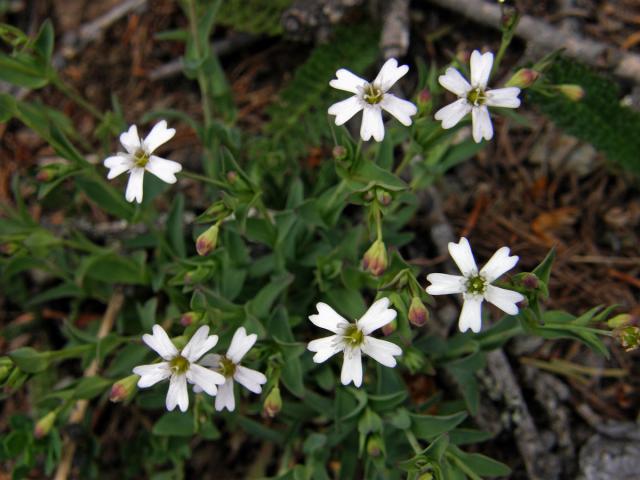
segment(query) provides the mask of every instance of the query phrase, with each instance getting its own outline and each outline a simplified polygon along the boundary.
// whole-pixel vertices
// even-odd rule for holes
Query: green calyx
[[[140,149],[138,149],[134,155],[134,163],[136,167],[143,168],[148,164],[149,160],[149,156],[144,150]]]
[[[172,359],[169,363],[171,371],[175,374],[182,374],[186,373],[190,366],[190,362],[184,357],[178,355]]]
[[[476,276],[469,277],[466,281],[466,292],[472,294],[482,294],[486,291],[487,284],[486,280],[480,275],[474,275]]]
[[[486,101],[487,98],[484,91],[479,87],[470,91],[467,95],[467,101],[474,105],[483,105]]]
[[[231,377],[235,374],[236,366],[232,360],[225,356],[222,356],[219,363],[219,370],[222,375],[226,378]]]
[[[346,344],[352,347],[356,347],[361,345],[364,340],[364,335],[362,331],[354,324],[350,324],[345,330],[343,334],[343,338]]]
[[[368,84],[368,85],[364,87],[363,98],[365,102],[372,105],[380,103],[382,100],[384,95],[381,89],[377,87],[372,84]]]

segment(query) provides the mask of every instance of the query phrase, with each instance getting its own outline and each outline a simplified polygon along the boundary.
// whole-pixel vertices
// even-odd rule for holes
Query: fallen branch
[[[593,66],[611,69],[617,76],[640,83],[640,55],[628,52],[623,52],[607,44],[589,39],[581,35],[556,28],[543,21],[528,15],[523,15],[516,29],[515,35],[548,51],[564,49],[566,54]],[[483,0],[429,0],[434,4],[458,12],[475,21],[493,27],[500,27],[501,10],[497,3],[488,3]]]

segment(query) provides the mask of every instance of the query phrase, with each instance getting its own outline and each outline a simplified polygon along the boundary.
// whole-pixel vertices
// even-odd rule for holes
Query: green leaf
[[[478,384],[475,376],[475,372],[485,367],[486,363],[486,355],[482,350],[466,357],[447,363],[445,367],[455,379],[464,397],[467,407],[472,415],[476,415],[479,405],[479,395]]]
[[[144,264],[137,262],[131,257],[125,257],[111,253],[88,256],[84,258],[79,269],[76,273],[79,282],[82,282],[85,276],[110,284],[118,283],[127,284],[146,284],[146,278]]]
[[[158,299],[154,297],[145,302],[143,306],[137,302],[136,307],[139,319],[144,331],[150,331],[156,322],[156,312],[158,303]]]
[[[430,440],[442,434],[452,430],[468,417],[466,412],[460,412],[450,415],[437,416],[431,415],[423,415],[411,414],[412,431],[419,439]]]
[[[281,379],[286,388],[292,393],[298,397],[303,397],[305,392],[304,387],[302,369],[300,361],[298,357],[287,356],[286,360],[282,366]]]
[[[41,59],[44,66],[48,67],[51,61],[54,48],[54,32],[52,23],[50,19],[46,19],[42,25],[37,36],[34,41],[34,49]]]
[[[18,86],[30,89],[36,89],[41,88],[49,83],[46,69],[41,64],[41,63],[31,56],[25,53],[20,53],[13,57],[0,52],[0,81],[4,81]]]
[[[184,203],[184,196],[181,194],[177,194],[174,200],[167,221],[167,239],[169,244],[173,249],[176,255],[183,259],[186,255],[186,248],[185,244],[183,223]]]
[[[511,475],[511,469],[506,465],[481,454],[475,453],[467,453],[452,445],[451,445],[448,450],[472,471],[480,477],[505,477]]]
[[[8,354],[9,358],[14,362],[19,369],[27,373],[37,373],[46,370],[50,365],[48,353],[39,352],[30,347],[21,347]]]
[[[186,412],[184,413],[175,411],[166,413],[154,424],[152,431],[153,435],[164,436],[178,436],[191,437],[196,433],[195,430],[194,420],[191,412]]]
[[[89,175],[75,177],[76,185],[100,208],[122,219],[130,219],[133,217],[134,207],[125,201],[124,197],[124,193],[118,193],[111,187]]]
[[[554,246],[545,257],[541,263],[531,272],[537,276],[539,280],[548,285],[550,278],[552,266],[555,258],[556,251]]]
[[[8,94],[0,94],[0,122],[6,122],[12,118],[15,114],[16,107],[16,103],[14,98]]]
[[[270,282],[258,292],[254,298],[247,303],[247,309],[260,319],[266,318],[269,314],[273,304],[281,293],[292,283],[294,278],[293,275],[286,273],[272,278]]]
[[[84,378],[79,381],[74,388],[74,398],[79,399],[91,399],[103,393],[107,389],[111,387],[113,380],[102,378],[98,376]]]

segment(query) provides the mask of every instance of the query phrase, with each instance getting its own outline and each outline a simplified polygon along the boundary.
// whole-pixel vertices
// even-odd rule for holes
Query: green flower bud
[[[375,276],[379,276],[383,274],[387,267],[388,263],[386,248],[385,243],[378,238],[371,246],[364,255],[363,260],[363,268]]]
[[[584,89],[580,85],[572,84],[563,84],[559,85],[555,85],[555,88],[562,94],[570,100],[575,102],[579,101],[584,97],[585,93]]]
[[[526,288],[530,290],[535,290],[539,288],[540,284],[539,278],[533,273],[526,273],[522,278],[522,285]]]
[[[388,336],[395,332],[397,328],[397,320],[395,319],[383,326],[381,330],[382,330],[383,335]]]
[[[367,454],[371,457],[377,458],[384,454],[384,442],[380,436],[376,434],[369,436],[367,443]]]
[[[622,328],[628,326],[632,324],[633,317],[629,314],[620,314],[612,318],[607,321],[607,325],[612,329],[617,329]]]
[[[234,185],[236,182],[238,178],[238,176],[237,172],[233,171],[229,171],[226,176],[227,177],[227,181],[232,185]]]
[[[199,312],[191,311],[183,314],[180,319],[180,322],[182,326],[187,327],[200,320],[203,316],[203,314]]]
[[[208,255],[211,251],[215,249],[217,242],[219,231],[219,224],[214,224],[199,236],[196,241],[196,248],[197,252],[200,256],[204,256]]]
[[[345,160],[347,157],[347,153],[348,153],[346,148],[340,145],[336,145],[332,150],[332,155],[334,159],[338,161]]]
[[[40,439],[47,435],[51,430],[55,422],[57,415],[57,411],[51,411],[39,420],[36,424],[34,430],[34,434],[35,438]]]
[[[123,378],[119,380],[112,385],[109,400],[115,403],[124,401],[130,399],[136,390],[136,385],[140,377],[134,374]]]
[[[384,206],[388,206],[391,202],[392,198],[391,194],[387,191],[383,189],[376,189],[376,198],[379,204]]]
[[[274,386],[266,398],[263,404],[263,416],[271,418],[275,417],[281,410],[282,406],[282,402],[280,390],[278,386]]]
[[[411,324],[417,327],[423,326],[427,321],[429,317],[429,313],[427,309],[419,297],[414,296],[411,302],[408,314],[408,318]]]
[[[524,68],[517,71],[507,82],[505,86],[508,87],[528,88],[536,82],[540,75],[540,72],[532,69]]]

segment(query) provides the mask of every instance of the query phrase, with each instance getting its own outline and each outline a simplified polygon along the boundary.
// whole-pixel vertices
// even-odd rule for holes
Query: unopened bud
[[[180,319],[180,322],[182,326],[187,327],[198,321],[202,318],[202,314],[198,312],[191,311],[183,314]]]
[[[273,418],[281,411],[282,407],[282,401],[279,386],[274,386],[266,398],[263,404],[263,415],[266,417]]]
[[[621,346],[628,352],[635,350],[640,346],[640,328],[636,326],[627,326],[622,328],[614,330],[613,333],[614,337],[617,338]]]
[[[197,252],[200,256],[204,256],[208,255],[211,251],[215,249],[217,242],[219,230],[219,224],[215,224],[210,227],[197,238],[196,243],[196,248]]]
[[[433,473],[429,472],[423,472],[418,478],[418,480],[434,480]]]
[[[395,319],[390,322],[384,325],[381,330],[382,330],[383,335],[388,336],[395,332],[397,328],[397,320]]]
[[[34,428],[34,434],[35,438],[40,439],[47,435],[51,430],[55,422],[57,415],[56,411],[51,411],[39,420],[36,424]]]
[[[411,302],[408,314],[408,318],[411,324],[417,327],[421,327],[425,324],[429,317],[429,313],[427,309],[421,300],[418,296],[414,296]]]
[[[503,30],[511,30],[516,27],[519,20],[519,13],[515,7],[503,4],[501,7],[501,27]]]
[[[540,284],[539,279],[535,274],[531,273],[526,273],[522,278],[522,285],[526,288],[530,290],[534,290],[538,289]]]
[[[516,305],[520,311],[521,310],[525,309],[529,306],[529,302],[527,298],[525,297],[520,301],[516,303]]]
[[[429,90],[425,88],[420,91],[418,95],[418,105],[422,107],[426,106],[431,100],[432,96]]]
[[[607,321],[607,325],[612,329],[622,328],[631,325],[633,317],[629,314],[620,314],[614,317],[613,317]]]
[[[121,402],[129,399],[133,394],[136,390],[136,385],[140,377],[134,374],[123,378],[114,383],[111,389],[110,396],[110,401],[115,402]]]
[[[390,193],[385,190],[381,189],[377,189],[376,192],[376,198],[379,204],[384,205],[382,206],[387,206],[391,203],[392,199],[392,197]]]
[[[238,177],[238,176],[237,172],[233,171],[228,171],[226,177],[228,182],[232,185],[237,181]]]
[[[524,68],[517,71],[508,81],[505,86],[508,87],[517,87],[522,89],[530,87],[540,76],[540,72],[532,69]]]
[[[371,246],[364,255],[363,260],[363,268],[375,276],[379,276],[383,274],[386,269],[388,264],[386,247],[383,241],[378,238]]]
[[[585,93],[584,89],[580,85],[574,84],[563,84],[559,85],[555,85],[555,88],[566,97],[571,100],[575,102],[580,101],[584,97]]]
[[[379,457],[383,454],[384,450],[384,443],[381,437],[378,434],[370,436],[367,442],[367,452],[370,457]]]
[[[347,151],[346,148],[340,145],[336,145],[332,150],[332,155],[335,160],[342,160],[346,159],[347,155]]]

